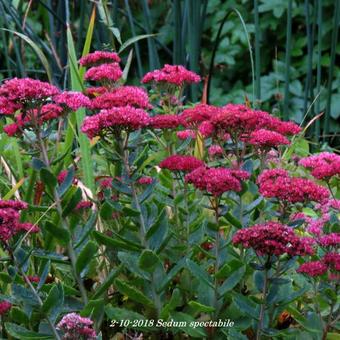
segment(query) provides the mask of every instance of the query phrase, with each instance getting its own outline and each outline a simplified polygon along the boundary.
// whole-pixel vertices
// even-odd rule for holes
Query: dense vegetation
[[[294,339],[337,340],[339,329],[339,269],[340,157],[336,149],[338,81],[336,62],[339,1],[242,1],[137,1],[88,2],[0,0],[1,50],[4,68],[0,88],[0,330],[4,339]]]

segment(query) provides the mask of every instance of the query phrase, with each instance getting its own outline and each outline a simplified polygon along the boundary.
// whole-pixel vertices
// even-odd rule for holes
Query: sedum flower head
[[[263,224],[258,224],[251,227],[238,230],[233,237],[232,241],[234,245],[241,245],[245,248],[252,248],[259,256],[268,255],[273,255],[280,256],[278,255],[288,254],[292,256],[313,254],[314,251],[312,247],[314,240],[311,238],[300,237],[296,235],[293,229],[287,226],[277,222],[268,222]]]
[[[145,127],[149,124],[150,118],[148,114],[143,110],[134,108],[130,106],[124,107],[113,107],[115,108],[101,110],[98,114],[91,116],[86,117],[83,123],[81,131],[86,134],[90,138],[97,136],[103,135],[117,131],[123,130],[130,131],[137,130],[141,128]]]
[[[185,179],[188,183],[192,183],[196,188],[200,190],[205,191],[215,196],[219,196],[228,191],[232,191],[239,192],[242,188],[241,181],[245,180],[249,178],[249,173],[245,171],[241,170],[235,170],[227,168],[209,168],[203,166],[199,168],[186,175]]]
[[[170,156],[165,159],[159,164],[160,168],[167,169],[171,171],[176,171],[189,172],[195,169],[204,165],[204,162],[200,160],[193,156],[183,155],[173,155],[171,156]]]
[[[148,83],[152,82],[157,83],[167,83],[172,84],[177,86],[181,86],[185,83],[189,84],[192,83],[197,83],[201,80],[200,76],[193,72],[188,70],[181,65],[171,65],[167,64],[161,69],[155,70],[147,73],[142,79],[142,83]]]

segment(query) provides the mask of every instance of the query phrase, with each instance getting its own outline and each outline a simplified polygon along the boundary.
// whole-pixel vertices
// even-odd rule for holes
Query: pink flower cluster
[[[297,272],[305,274],[312,277],[324,275],[328,270],[333,274],[336,273],[334,277],[338,277],[340,270],[340,254],[338,253],[334,253],[330,252],[325,254],[321,260],[317,261],[313,261],[307,262],[301,265],[297,270]],[[334,275],[330,275],[331,278]]]
[[[248,172],[241,170],[236,170],[225,168],[210,168],[202,166],[195,170],[185,176],[185,181],[194,185],[197,189],[208,192],[215,196],[219,196],[228,191],[233,191],[237,192],[241,191],[242,187],[241,182],[249,178],[250,177]]]
[[[245,248],[252,248],[259,256],[268,255],[275,255],[277,256],[285,254],[292,256],[297,256],[310,255],[314,253],[313,246],[314,242],[313,238],[301,237],[295,234],[294,229],[277,222],[269,222],[262,224],[258,224],[251,227],[238,230],[233,237],[232,241],[234,245],[240,244]]]
[[[265,198],[276,198],[279,200],[287,201],[293,203],[309,201],[322,202],[327,200],[330,194],[328,190],[322,186],[318,185],[311,180],[295,177],[290,177],[287,170],[281,169],[271,169],[263,171],[261,175],[258,177],[257,182],[259,186],[259,191]]]
[[[79,62],[81,66],[89,67],[99,65],[105,63],[110,63],[114,62],[119,63],[121,60],[117,53],[113,52],[103,51],[95,51],[95,52],[87,54],[87,55],[81,58]]]
[[[223,107],[219,107],[203,104],[197,104],[196,106],[186,109],[179,115],[183,126],[199,131],[204,138],[213,137],[224,141],[232,138],[233,142],[242,141],[247,144],[253,145],[258,148],[267,149],[281,145],[286,145],[290,143],[286,136],[297,134],[302,129],[293,122],[284,122],[266,112],[257,110],[253,110],[244,105],[236,104],[228,104]]]
[[[142,83],[148,83],[152,82],[157,83],[165,83],[172,84],[177,86],[181,86],[185,83],[197,83],[201,80],[200,76],[193,72],[188,70],[184,67],[180,65],[171,65],[167,64],[161,69],[155,70],[147,73],[142,79]]]
[[[139,129],[145,127],[149,124],[150,118],[148,114],[143,110],[134,108],[130,106],[123,107],[116,107],[109,109],[105,110],[101,110],[98,114],[91,116],[86,117],[83,123],[81,131],[86,134],[90,138],[102,135],[106,133],[123,130],[130,131]]]
[[[11,114],[14,122],[5,126],[3,130],[10,136],[21,135],[24,129],[36,128],[48,121],[58,118],[70,111],[74,111],[82,107],[88,107],[91,101],[81,93],[72,91],[65,91],[61,93],[57,88],[45,82],[28,78],[14,78],[5,82],[0,88],[0,113]],[[16,111],[22,111],[16,115]]]
[[[63,339],[66,340],[75,340],[79,339],[94,340],[96,339],[96,333],[93,327],[93,322],[91,319],[83,317],[75,313],[69,313],[63,317],[61,321],[58,323],[57,328],[64,332]]]
[[[6,242],[12,237],[18,233],[24,231],[34,233],[39,231],[39,228],[29,223],[20,223],[20,210],[26,209],[28,207],[27,203],[21,201],[17,201],[7,200],[9,201],[0,200],[0,241]]]
[[[196,127],[201,123],[205,121],[208,121],[214,117],[223,110],[222,109],[222,108],[210,105],[204,104],[198,104],[194,106],[194,107],[186,109],[180,115],[183,126],[188,127]]]
[[[92,100],[91,107],[93,109],[109,109],[113,107],[130,106],[137,108],[148,109],[152,107],[149,102],[148,94],[145,90],[139,87],[133,86],[120,86],[110,91],[104,92],[100,95],[96,97]]]
[[[188,129],[180,131],[179,131],[176,133],[177,137],[181,140],[185,140],[189,138],[194,139],[196,139],[196,135],[195,131]]]
[[[6,301],[1,301],[0,304],[0,316],[1,316],[7,312],[8,311],[9,311],[12,306],[12,304]]]
[[[281,134],[277,132],[264,129],[258,129],[260,130],[253,131],[250,135],[249,144],[253,145],[260,148],[266,148],[277,147],[280,145],[285,145],[290,144],[289,140],[284,136]]]
[[[170,156],[165,159],[159,164],[160,168],[167,169],[171,171],[176,171],[189,172],[194,170],[195,169],[204,165],[203,161],[200,160],[193,156],[181,155],[174,155]]]
[[[53,96],[58,94],[59,90],[54,86],[48,83],[33,79],[29,78],[14,78],[6,81],[0,87],[0,114],[13,114],[16,110],[30,109],[38,107],[48,99]]]
[[[208,150],[208,154],[211,156],[222,155],[223,153],[223,148],[219,145],[211,145]]]
[[[164,115],[157,115],[153,117],[151,117],[149,126],[155,129],[172,129],[177,128],[180,124],[180,120],[178,116],[176,115],[166,114],[162,114]]]
[[[322,153],[304,158],[299,161],[299,165],[312,170],[311,173],[315,178],[328,180],[334,176],[340,176],[340,155],[332,153],[326,152],[322,152]]]
[[[340,255],[339,253],[331,252],[326,254],[325,254],[323,258],[324,263],[327,265],[330,270],[339,271],[340,273]]]
[[[71,91],[65,91],[53,97],[54,101],[58,104],[65,106],[73,111],[75,111],[82,107],[87,108],[91,107],[91,102],[88,97],[79,92]]]
[[[152,177],[144,176],[138,179],[138,184],[143,185],[148,185],[152,183],[153,182],[153,178]]]
[[[118,63],[112,63],[110,64],[102,64],[98,66],[94,66],[87,70],[85,74],[85,80],[98,81],[110,81],[115,82],[121,78],[123,73]]]
[[[340,233],[337,233],[333,232],[335,233],[326,234],[320,237],[318,240],[321,246],[326,247],[338,247],[340,244]]]
[[[87,209],[90,209],[93,205],[94,204],[90,201],[82,201],[78,203],[75,208],[75,211]]]
[[[303,264],[297,269],[297,272],[305,274],[312,277],[322,275],[326,273],[328,268],[326,264],[324,262],[320,261],[311,261]]]
[[[236,104],[228,104],[223,107],[221,111],[211,119],[212,124],[214,125],[215,129],[221,129],[227,132],[231,135],[238,138],[244,135],[260,129],[265,129],[273,131],[283,135],[293,135],[299,133],[302,129],[292,122],[284,122],[266,112],[257,110],[253,110],[244,105]]]

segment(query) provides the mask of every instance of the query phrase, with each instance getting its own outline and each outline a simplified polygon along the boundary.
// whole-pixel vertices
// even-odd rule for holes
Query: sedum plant
[[[243,105],[228,104],[222,107],[185,102],[186,85],[200,82],[200,77],[182,66],[166,65],[145,75],[140,86],[125,85],[120,57],[114,52],[95,51],[80,59],[86,82],[83,92],[62,91],[51,84],[28,78],[7,80],[0,87],[0,112],[7,120],[2,132],[18,142],[26,165],[24,169],[29,184],[15,189],[21,199],[8,200],[7,194],[0,202],[1,281],[0,310],[3,337],[22,339],[106,339],[114,338],[177,339],[193,338],[224,339],[299,339],[303,337],[314,339],[330,339],[338,330],[339,248],[339,195],[340,155],[325,152],[309,156],[301,128],[292,122],[283,121],[266,112]],[[93,170],[96,175],[96,190],[91,190],[84,185],[78,143],[79,135],[69,144],[67,131],[74,128],[68,114],[82,108],[88,111],[80,130],[90,141]]]

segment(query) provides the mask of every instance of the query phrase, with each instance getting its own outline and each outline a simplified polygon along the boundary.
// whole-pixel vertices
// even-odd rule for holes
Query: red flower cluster
[[[305,274],[312,277],[316,276],[320,276],[326,273],[328,270],[334,273],[335,272],[339,272],[340,270],[340,254],[338,253],[326,253],[323,258],[319,261],[313,261],[307,262],[301,265],[297,270],[297,272]],[[338,275],[335,276],[338,277]]]
[[[6,301],[1,301],[0,304],[0,316],[6,313],[12,306],[12,304]]]
[[[6,241],[18,233],[24,231],[34,233],[39,231],[39,228],[29,223],[20,223],[20,210],[26,209],[28,205],[24,202],[20,201],[15,201],[7,200],[9,201],[0,200],[0,241]]]
[[[201,123],[205,121],[208,121],[214,117],[223,110],[222,109],[222,108],[210,105],[204,104],[198,104],[194,106],[194,107],[186,109],[182,112],[180,116],[182,124],[186,127],[196,127]]]
[[[259,191],[265,198],[275,198],[293,203],[309,201],[322,202],[329,198],[329,191],[322,186],[318,185],[311,180],[294,177],[290,177],[287,171],[283,169],[272,169],[263,171],[261,175],[258,177],[257,182],[259,186]]]
[[[322,152],[322,153],[304,158],[299,161],[299,165],[307,168],[312,170],[311,174],[318,179],[323,179],[327,180],[334,176],[340,176],[340,155],[332,153],[326,152]]]
[[[234,136],[240,136],[244,134],[248,134],[259,129],[265,129],[274,131],[283,135],[293,135],[298,133],[302,130],[297,125],[291,122],[283,122],[279,119],[270,115],[269,113],[257,110],[253,110],[244,105],[236,104],[228,104],[222,108],[221,112],[211,119],[211,121],[214,125],[216,129],[222,129]]]
[[[318,239],[318,243],[319,242],[321,246],[326,247],[337,247],[340,243],[340,233],[331,233],[322,236]]]
[[[142,83],[148,83],[152,82],[159,83],[167,83],[179,86],[181,86],[185,83],[197,83],[201,80],[200,76],[193,72],[188,70],[184,67],[180,65],[171,65],[167,64],[161,69],[155,70],[147,73],[142,79]]]
[[[48,121],[56,119],[70,111],[74,111],[82,107],[88,107],[91,101],[81,93],[72,91],[65,91],[61,93],[57,88],[45,82],[28,78],[14,78],[5,82],[0,88],[0,113],[11,114],[14,121],[14,123],[6,125],[3,131],[10,136],[21,135],[24,129],[36,128]],[[13,115],[20,110],[20,113]]]
[[[82,201],[78,203],[75,208],[75,211],[86,209],[90,209],[93,205],[94,204],[90,201]]]
[[[297,272],[305,274],[312,277],[322,275],[326,273],[328,268],[326,264],[324,262],[320,261],[311,261],[303,264],[297,269]]]
[[[223,150],[221,146],[217,145],[211,145],[208,150],[208,154],[211,156],[214,156],[223,154]]]
[[[89,67],[99,65],[105,63],[110,63],[114,62],[119,63],[121,60],[117,53],[113,52],[103,51],[95,51],[95,52],[87,54],[87,55],[81,58],[79,62],[81,66]]]
[[[138,179],[138,184],[143,185],[148,185],[152,183],[153,182],[153,178],[151,177],[145,176]]]
[[[110,64],[102,64],[98,66],[94,66],[87,70],[85,74],[85,80],[98,81],[111,81],[115,82],[120,79],[123,73],[118,63],[112,63]]]
[[[85,96],[81,93],[73,91],[65,91],[53,97],[53,99],[56,103],[66,107],[68,109],[75,111],[82,107],[87,108],[91,107],[91,102],[88,97]]]
[[[281,134],[277,132],[264,129],[258,129],[260,130],[253,131],[250,135],[249,144],[253,145],[260,148],[266,148],[277,147],[280,145],[286,145],[290,143],[288,139],[284,136]]]
[[[179,131],[176,133],[177,137],[181,140],[185,140],[189,138],[194,139],[196,138],[196,134],[195,131],[188,129],[180,131]]]
[[[165,159],[159,164],[160,168],[167,169],[171,171],[176,171],[189,172],[195,169],[204,165],[203,161],[200,160],[192,156],[183,155],[173,155],[171,156],[170,156]]]
[[[297,236],[293,229],[287,226],[277,222],[268,222],[264,224],[258,224],[248,228],[238,230],[233,237],[232,241],[234,245],[240,244],[245,248],[253,248],[256,253],[261,256],[266,255],[273,255],[280,256],[278,255],[288,254],[292,256],[297,256],[310,255],[314,253],[313,246],[314,240],[311,238]]]
[[[49,83],[29,78],[14,78],[4,82],[4,84],[0,86],[0,114],[12,114],[19,110],[32,109],[40,106],[53,96],[58,94],[59,90],[54,86],[49,84]]]
[[[133,107],[145,109],[149,109],[153,106],[150,105],[148,95],[145,90],[139,87],[133,86],[120,86],[110,91],[104,92],[100,95],[96,97],[92,100],[91,107],[93,109],[109,109],[113,107],[131,106]]]
[[[337,271],[340,271],[340,254],[338,253],[331,252],[324,255],[323,260],[326,265],[328,265],[329,269]]]
[[[124,130],[130,131],[137,130],[141,128],[145,127],[149,124],[150,118],[148,114],[143,110],[134,108],[130,106],[123,107],[116,107],[109,109],[105,110],[101,110],[97,115],[91,116],[86,117],[83,123],[81,131],[86,134],[90,138],[97,136],[102,135],[108,132]]]
[[[194,185],[197,189],[208,192],[215,196],[219,196],[228,191],[234,191],[238,192],[242,190],[241,181],[249,178],[249,173],[245,171],[241,170],[236,170],[225,168],[210,168],[202,166],[193,171],[185,176],[185,181]]]
[[[176,115],[166,114],[162,114],[164,115],[157,115],[153,117],[151,117],[149,126],[156,129],[172,129],[177,128],[180,124],[180,120],[178,116]]]

